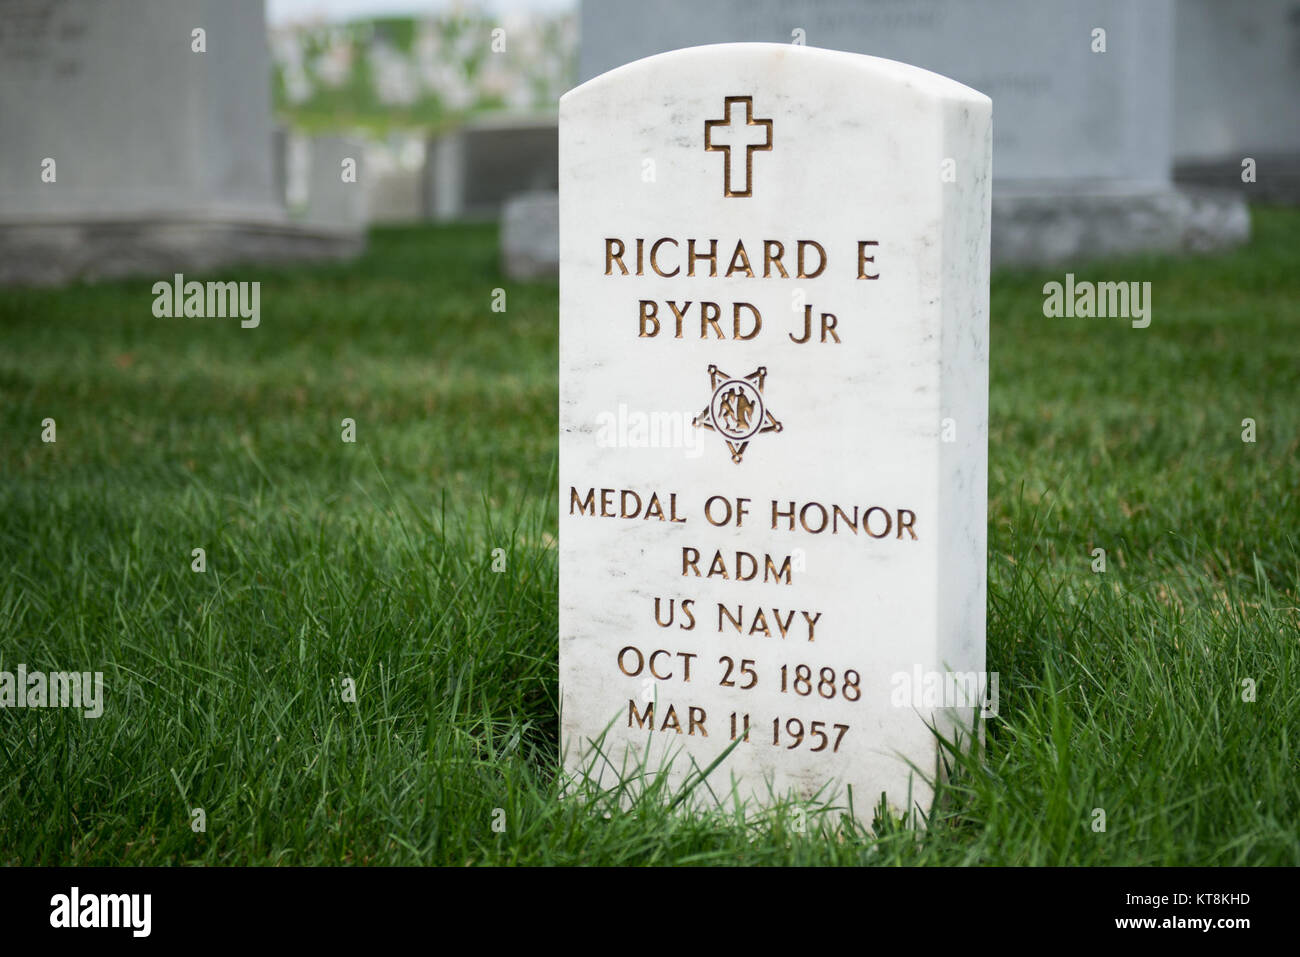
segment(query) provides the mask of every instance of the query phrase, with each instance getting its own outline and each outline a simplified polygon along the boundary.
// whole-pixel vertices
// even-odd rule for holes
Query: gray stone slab
[[[754,40],[790,43],[797,30],[807,45],[884,57],[918,65],[987,93],[994,102],[994,181],[1076,182],[1095,178],[1153,185],[1169,182],[1172,13],[1171,0],[1095,0],[1086,4],[1065,0],[815,0],[665,0],[650,5],[639,0],[583,0],[579,74],[583,81],[625,62],[677,48],[711,43]],[[1106,29],[1106,53],[1092,52],[1092,30]]]
[[[1176,182],[1232,190],[1252,201],[1300,205],[1300,6],[1291,0],[1255,0],[1249,3],[1226,4],[1217,0],[1179,0],[1176,8],[1174,110],[1174,175]],[[1243,160],[1253,161],[1250,179],[1243,179]]]
[[[368,220],[373,223],[409,223],[425,221],[431,217],[427,170],[428,144],[422,134],[414,132],[395,132],[380,140],[367,141],[364,155],[366,197]]]
[[[292,223],[223,222],[208,218],[165,220],[157,218],[0,226],[0,284],[54,285],[76,280],[94,281],[142,276],[168,276],[175,271],[208,270],[235,264],[255,265],[347,260],[360,254],[365,248],[365,234],[316,229]]]
[[[498,216],[509,198],[523,192],[557,190],[558,186],[558,126],[555,117],[521,117],[506,116],[476,121],[459,129],[438,136],[430,143],[428,164],[429,194],[433,218],[438,221],[465,219],[490,219]]]
[[[1178,0],[1175,19],[1174,156],[1178,164],[1205,164],[1228,159],[1238,168],[1242,157],[1300,156],[1300,6],[1292,0],[1253,0],[1241,3],[1225,3],[1220,0]]]
[[[309,145],[309,175],[304,222],[318,228],[348,232],[364,230],[367,220],[366,183],[369,171],[364,162],[364,144],[350,138],[337,136],[317,136],[311,138]],[[349,162],[354,178],[345,179],[345,162]]]
[[[992,205],[992,258],[996,265],[1064,263],[1078,260],[1082,256],[1100,258],[1145,252],[1202,253],[1232,247],[1250,239],[1250,217],[1244,201],[1232,191],[1189,188],[1146,192],[1060,191],[1047,194],[1024,191],[995,192]]]
[[[299,227],[289,223],[277,178],[276,140],[271,120],[270,71],[262,0],[5,0],[0,7],[0,245],[5,260],[0,275],[7,282],[46,282],[211,265],[259,258],[316,258],[332,243],[327,255],[346,255],[358,248],[358,237]],[[204,50],[195,50],[194,30],[202,28]]]
[[[752,40],[792,42],[890,58],[918,65],[981,90],[993,99],[993,254],[995,262],[1059,261],[1147,250],[1226,248],[1248,236],[1248,213],[1241,198],[1184,194],[1172,181],[1173,0],[1072,2],[1068,0],[787,0],[719,0],[709,4],[672,0],[650,5],[634,0],[583,0],[579,74],[584,80],[623,63],[672,49],[709,43]],[[1105,52],[1095,51],[1097,29],[1104,30]]]
[[[557,277],[559,268],[559,200],[556,192],[533,192],[519,195],[507,201],[501,219],[502,269],[510,279],[535,279]]]

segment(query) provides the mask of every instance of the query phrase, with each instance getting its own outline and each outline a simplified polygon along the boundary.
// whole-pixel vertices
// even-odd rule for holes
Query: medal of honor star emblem
[[[727,442],[733,462],[740,463],[751,438],[762,433],[782,431],[783,427],[768,411],[763,396],[767,369],[761,366],[750,374],[739,378],[730,376],[711,364],[708,368],[711,382],[712,394],[708,405],[693,421],[694,426],[719,432]]]

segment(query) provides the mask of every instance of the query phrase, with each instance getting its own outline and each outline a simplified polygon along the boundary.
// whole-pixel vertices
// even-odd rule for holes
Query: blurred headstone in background
[[[1063,0],[989,0],[977,4],[948,0],[722,0],[711,3],[671,0],[651,5],[637,0],[583,0],[578,80],[584,81],[624,63],[679,47],[738,40],[796,42],[910,62],[968,85],[992,97],[994,136],[993,254],[995,262],[1048,262],[1149,250],[1205,250],[1235,245],[1249,237],[1249,218],[1243,200],[1232,192],[1179,190],[1172,182],[1172,106],[1173,0],[1097,0],[1086,5]],[[960,179],[962,169],[935,170]]]
[[[576,54],[576,17],[572,11],[536,11],[501,14],[472,3],[443,4],[444,10],[419,16],[386,16],[331,22],[316,18],[278,19],[268,27],[275,74],[276,111],[293,127],[306,130],[369,129],[381,136],[396,129],[440,130],[485,113],[555,113],[559,97],[573,84]],[[388,4],[375,0],[375,10],[383,10]]]
[[[427,172],[431,212],[436,221],[491,218],[499,215],[507,200],[520,193],[558,189],[558,129],[556,117],[500,115],[476,120],[435,138],[429,145]]]
[[[309,139],[309,179],[306,208],[303,221],[309,225],[336,230],[351,231],[364,230],[367,221],[365,182],[369,179],[369,169],[364,167],[364,144],[359,141],[339,136],[316,136]]]
[[[276,124],[272,130],[272,162],[273,194],[277,203],[286,206],[289,187],[289,148],[290,132],[284,124]]]
[[[513,279],[532,279],[557,277],[559,268],[559,206],[558,191],[539,191],[516,195],[505,203],[501,216],[501,232],[502,268],[507,277]]]
[[[365,242],[363,233],[306,227],[290,222],[278,190],[263,0],[0,0],[0,111],[4,132],[0,145],[0,281],[38,283],[211,268],[228,263],[337,258],[357,253]]]
[[[1300,204],[1300,4],[1294,0],[1252,0],[1248,3],[1224,3],[1220,0],[1178,0],[1176,11],[1174,142],[1175,176],[1176,181],[1237,189],[1253,199]],[[1248,179],[1242,180],[1246,161],[1254,161]]]
[[[430,218],[426,197],[425,174],[427,155],[426,137],[421,131],[393,131],[382,138],[369,138],[365,144],[365,175],[367,206],[370,222],[378,224],[392,224],[424,221]]]
[[[572,86],[576,75],[576,9],[535,9],[504,13],[470,3],[415,16],[386,15],[339,21],[278,16],[269,26],[277,116],[304,136],[331,132],[364,140],[364,179],[368,222],[386,225],[419,221],[487,220],[501,216],[512,197],[520,197],[520,216],[511,220],[510,234],[519,242],[502,260],[528,272],[536,267],[524,263],[554,263],[558,237],[546,237],[538,225],[548,218],[535,193],[556,190],[558,183],[556,108],[560,95]],[[314,217],[307,183],[309,163],[304,159],[290,169],[290,206],[310,222]]]

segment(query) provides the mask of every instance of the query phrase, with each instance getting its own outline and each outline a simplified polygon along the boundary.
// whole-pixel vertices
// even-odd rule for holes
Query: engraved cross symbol
[[[753,96],[726,96],[724,100],[724,118],[705,121],[704,141],[706,151],[725,153],[724,180],[724,197],[752,197],[753,154],[757,151],[771,151],[773,139],[773,121],[769,119],[755,119],[753,113]]]

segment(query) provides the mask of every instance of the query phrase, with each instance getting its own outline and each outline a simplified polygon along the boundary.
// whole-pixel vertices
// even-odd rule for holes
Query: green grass
[[[497,273],[494,230],[466,227],[378,231],[366,258],[351,266],[222,274],[262,281],[262,327],[241,331],[236,320],[154,319],[148,280],[62,290],[0,290],[0,669],[104,671],[107,705],[97,721],[63,710],[0,710],[0,864],[670,863],[1300,864],[1300,502],[1300,211],[1257,210],[1253,245],[1223,258],[1131,260],[1072,269],[1080,279],[1151,280],[1154,321],[1143,331],[1116,320],[1044,319],[1041,285],[1065,269],[995,274],[992,295],[988,653],[1002,696],[983,751],[959,757],[922,833],[881,816],[872,837],[815,808],[802,834],[789,807],[744,824],[733,815],[672,813],[659,792],[622,811],[613,798],[558,801],[554,467],[556,450],[556,286],[507,284]],[[190,571],[192,548],[206,548],[207,573]],[[356,419],[357,443],[340,441],[342,418]],[[493,288],[508,290],[507,312],[490,311]],[[40,441],[43,418],[57,420],[57,443]],[[1240,440],[1245,417],[1257,421],[1258,442]],[[343,679],[356,682],[356,704],[340,700]],[[1091,571],[1095,547],[1107,551],[1105,574]],[[208,829],[192,831],[190,809],[202,807]],[[1093,808],[1105,809],[1106,832],[1092,831]],[[496,548],[505,550],[506,572],[491,571]],[[1245,678],[1256,684],[1256,701],[1241,700]]]

